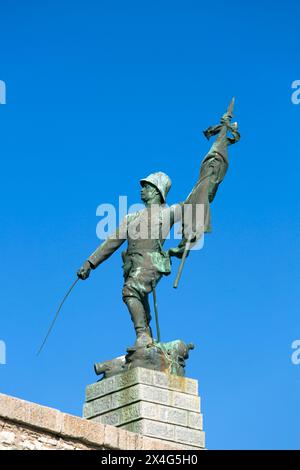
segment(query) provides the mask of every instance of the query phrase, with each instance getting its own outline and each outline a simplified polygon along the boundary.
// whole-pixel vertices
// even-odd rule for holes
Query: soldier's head
[[[139,181],[142,187],[141,191],[141,195],[142,201],[146,204],[162,204],[166,202],[166,198],[171,186],[171,181],[169,177],[165,173],[161,172],[151,174],[146,178]]]

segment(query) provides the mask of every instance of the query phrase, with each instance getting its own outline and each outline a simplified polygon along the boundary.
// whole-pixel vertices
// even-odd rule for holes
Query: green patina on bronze
[[[185,361],[188,359],[190,350],[194,349],[194,345],[191,343],[187,344],[180,340],[163,343],[154,341],[149,347],[132,348],[128,350],[127,355],[121,356],[115,359],[95,364],[94,369],[97,375],[103,375],[103,378],[107,378],[129,370],[136,367],[140,367],[163,372],[167,374],[175,375],[183,377],[185,374]]]
[[[83,280],[87,279],[92,269],[96,269],[127,240],[127,248],[122,254],[124,278],[124,284],[122,294],[123,300],[129,311],[136,333],[136,342],[128,351],[125,361],[117,362],[112,368],[121,371],[123,367],[144,366],[160,370],[165,367],[167,355],[174,358],[178,349],[178,344],[155,342],[153,336],[150,325],[151,317],[149,302],[149,295],[163,276],[171,274],[171,257],[176,257],[182,260],[179,273],[174,286],[177,287],[188,252],[204,233],[211,231],[210,205],[215,197],[219,186],[226,174],[228,167],[228,146],[238,141],[240,137],[237,127],[237,123],[231,123],[234,103],[233,99],[218,125],[207,129],[204,133],[208,139],[213,136],[217,136],[211,148],[201,163],[199,177],[191,192],[185,201],[171,206],[166,205],[166,198],[171,185],[171,179],[164,173],[160,172],[152,174],[140,181],[141,187],[141,198],[145,205],[145,209],[134,214],[127,215],[118,229],[101,244],[89,257],[77,273],[78,277]],[[163,246],[167,236],[172,227],[178,220],[182,220],[183,228],[183,237],[178,247],[164,251]],[[183,209],[186,204],[193,206],[200,204],[204,206],[204,220],[200,221],[195,217],[186,222]],[[183,362],[179,368],[173,364],[170,368],[171,373],[182,375],[180,367],[184,367],[184,355]],[[147,236],[136,237],[137,232],[144,230]],[[153,236],[153,228],[157,236]]]

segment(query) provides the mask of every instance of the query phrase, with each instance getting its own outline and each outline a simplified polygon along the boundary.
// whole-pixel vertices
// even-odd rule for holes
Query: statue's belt
[[[138,249],[134,248],[136,249],[128,250],[125,253],[126,257],[128,255],[141,254],[150,253],[148,254],[157,253],[164,255],[164,253],[159,250],[152,250],[148,248],[142,249],[144,248]]]

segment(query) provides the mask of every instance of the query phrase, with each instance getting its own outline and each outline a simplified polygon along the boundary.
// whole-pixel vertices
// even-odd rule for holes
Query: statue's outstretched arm
[[[124,242],[127,238],[127,217],[125,217],[123,221],[117,230],[111,235],[92,253],[82,267],[78,270],[77,274],[80,279],[87,279],[90,273],[91,269],[94,269],[100,265],[104,261],[110,257]]]
[[[204,233],[211,232],[210,213],[210,205],[214,199],[220,184],[223,180],[226,174],[229,165],[227,149],[229,145],[236,143],[240,138],[238,130],[237,123],[230,124],[233,114],[234,98],[230,104],[226,112],[222,117],[219,125],[213,127],[209,127],[204,133],[207,139],[213,136],[217,136],[215,141],[209,151],[201,162],[199,176],[197,181],[190,194],[182,205],[182,215],[183,237],[178,247],[169,251],[169,255],[181,258],[188,243],[190,248]],[[232,137],[227,137],[229,132]]]

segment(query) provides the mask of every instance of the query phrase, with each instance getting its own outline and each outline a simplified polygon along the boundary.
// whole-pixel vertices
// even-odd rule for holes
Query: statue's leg
[[[151,319],[152,319],[150,306],[149,301],[149,296],[147,293],[144,297],[143,302],[144,307],[146,316],[147,323],[150,330],[151,337],[153,338],[153,337],[152,329],[150,325]]]
[[[148,294],[147,294],[143,296],[143,299],[142,299],[145,312],[147,323],[150,324],[152,318],[151,315],[151,311],[149,302],[149,298]]]
[[[132,322],[133,322],[136,334],[136,342],[134,346],[135,347],[151,344],[152,342],[152,336],[149,328],[149,324],[145,307],[143,300],[144,295],[142,291],[143,286],[139,279],[140,279],[140,265],[136,256],[127,256],[124,260],[124,280],[125,280],[122,293],[123,300],[127,307],[131,317]]]
[[[133,322],[136,334],[136,341],[134,347],[144,347],[149,345],[153,343],[153,340],[151,335],[151,331],[149,325],[147,321],[143,304],[139,299],[135,297],[131,297],[127,296],[128,297],[122,297],[129,311],[131,318]]]
[[[153,341],[149,324],[149,317],[148,313],[145,308],[145,302],[143,293],[139,292],[133,282],[128,278],[125,283],[123,289],[123,300],[127,307],[129,311],[135,329],[136,335],[136,341],[134,347],[144,347],[150,345]]]
[[[123,291],[123,300],[127,306],[128,309],[135,328],[137,338],[136,340],[135,347],[144,347],[153,343],[153,339],[152,332],[150,327],[151,315],[148,295],[152,292],[153,282],[157,283],[161,277],[161,274],[152,269],[145,268],[139,263],[132,268],[125,280]]]

